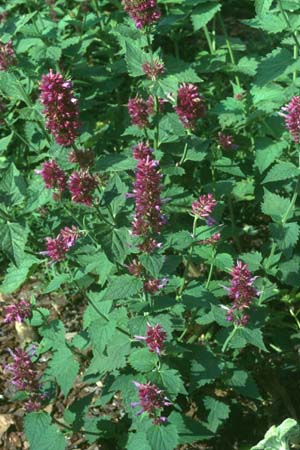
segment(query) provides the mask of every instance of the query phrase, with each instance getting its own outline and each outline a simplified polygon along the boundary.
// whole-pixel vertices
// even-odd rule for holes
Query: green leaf
[[[125,274],[113,279],[109,285],[105,294],[105,298],[109,300],[126,299],[138,294],[142,288],[143,285],[140,279],[133,276],[127,275],[129,274]]]
[[[285,216],[287,211],[290,211],[287,219],[293,216],[293,208],[289,209],[290,205],[290,200],[282,197],[276,194],[271,193],[271,192],[264,188],[264,200],[261,206],[261,209],[263,213],[272,217],[275,222],[281,222]]]
[[[245,178],[245,175],[240,168],[237,162],[234,161],[229,158],[225,157],[222,157],[222,158],[216,161],[214,165],[216,169],[222,172],[232,175]]]
[[[217,3],[213,2],[215,3],[206,3],[202,5],[197,6],[194,10],[191,17],[194,29],[194,31],[197,31],[207,24],[215,15],[217,12],[221,10],[221,4]]]
[[[228,405],[213,398],[208,396],[207,396],[205,397],[204,398],[204,404],[205,408],[209,410],[208,421],[208,427],[212,432],[216,432],[216,431],[222,422],[229,417],[229,415],[230,409]]]
[[[285,250],[295,246],[299,238],[300,226],[295,222],[289,222],[291,223],[279,224],[270,224],[269,227],[272,236],[277,243],[280,250]]]
[[[278,79],[282,75],[288,73],[292,70],[290,67],[293,62],[293,56],[290,51],[284,48],[276,48],[264,58],[258,67],[257,75],[255,79],[255,83],[259,86],[263,86],[272,81]]]
[[[268,351],[265,346],[263,340],[263,336],[261,330],[257,328],[253,329],[248,328],[244,327],[241,327],[237,329],[235,334],[229,344],[232,348],[241,348],[246,347],[247,343],[251,344],[260,349],[267,352]]]
[[[60,431],[57,425],[51,424],[51,417],[45,412],[34,412],[25,416],[24,423],[25,433],[30,445],[30,450],[65,450],[66,446],[66,441],[64,435]]]
[[[277,142],[273,142],[271,139],[263,137],[265,138],[259,138],[255,140],[256,145],[255,164],[258,169],[260,173],[263,173],[276,159],[280,157],[284,149],[288,147],[288,141]]]
[[[4,201],[6,204],[6,197],[8,202],[12,205],[16,205],[20,203],[24,199],[24,195],[26,191],[26,186],[25,182],[23,178],[20,174],[20,171],[16,167],[14,163],[11,163],[5,171],[0,183],[0,198],[4,193]]]
[[[4,137],[0,139],[0,152],[2,152],[7,149],[8,146],[12,138],[14,133],[13,132],[7,136]]]
[[[189,444],[197,441],[201,441],[211,439],[213,435],[203,424],[177,412],[173,411],[168,418],[168,419],[171,424],[175,425],[179,436],[179,444]]]
[[[268,13],[273,2],[273,0],[255,0],[255,9],[256,13],[258,16],[262,16]]]
[[[125,41],[125,50],[126,48],[125,59],[127,64],[128,72],[130,76],[135,77],[145,75],[142,68],[143,64],[150,59],[149,55],[142,50],[138,43],[135,43],[133,40],[129,39]]]
[[[147,438],[150,443],[152,450],[173,450],[177,447],[178,443],[178,436],[176,428],[174,425],[167,425],[163,426],[153,426],[147,430]]]
[[[289,162],[279,162],[272,167],[263,181],[263,184],[271,182],[276,182],[278,181],[290,179],[299,176],[300,172],[300,171],[293,163]]]
[[[14,292],[21,287],[23,283],[27,280],[29,273],[30,269],[35,263],[39,263],[38,259],[30,255],[25,255],[19,267],[17,267],[12,263],[10,263],[3,281],[0,287],[0,292],[4,294],[10,294]]]
[[[150,445],[145,432],[138,431],[140,432],[133,433],[129,433],[129,437],[128,442],[126,448],[128,450],[153,450]]]
[[[0,237],[2,250],[13,263],[18,267],[20,266],[24,258],[24,250],[27,239],[28,233],[28,229],[19,223],[9,222],[1,226]]]
[[[166,392],[172,397],[176,397],[179,393],[186,394],[187,394],[184,384],[179,372],[176,370],[163,367],[159,372],[159,375],[161,382],[165,388]]]
[[[54,376],[64,395],[67,396],[74,382],[79,370],[79,364],[74,357],[73,353],[65,346],[61,346],[55,352],[51,361],[49,367],[48,373]]]
[[[250,271],[253,272],[258,271],[256,270],[260,269],[262,260],[262,255],[260,252],[254,251],[256,252],[243,253],[240,258],[241,258],[242,261],[248,265]]]
[[[161,270],[165,260],[165,257],[161,255],[157,255],[143,254],[145,255],[141,255],[140,260],[145,269],[149,272],[149,274],[155,278],[157,278]]]
[[[88,329],[88,331],[92,344],[93,348],[97,350],[99,353],[103,352],[106,346],[111,339],[115,331],[116,323],[112,320],[107,321],[103,318],[100,317],[95,320],[93,320]]]
[[[221,372],[221,364],[218,358],[215,357],[211,351],[205,348],[202,348],[197,351],[196,355],[196,360],[192,361],[191,370],[191,389],[195,391],[195,388],[203,386],[214,381],[220,376]]]
[[[136,371],[141,372],[149,372],[153,370],[158,360],[156,353],[152,352],[150,352],[148,348],[144,348],[142,349],[134,350],[130,355],[128,361],[129,363]]]
[[[45,294],[48,293],[55,291],[60,288],[63,284],[68,283],[72,281],[69,274],[65,273],[61,273],[61,274],[56,275],[47,285],[44,289],[43,293]]]

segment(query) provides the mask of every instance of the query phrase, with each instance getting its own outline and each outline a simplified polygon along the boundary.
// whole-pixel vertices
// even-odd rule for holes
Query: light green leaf
[[[205,397],[204,398],[204,402],[205,408],[209,410],[208,421],[208,427],[212,432],[216,432],[216,431],[222,422],[229,417],[229,415],[230,409],[228,405],[213,398],[208,396],[207,396]]]
[[[293,216],[293,208],[290,208],[290,200],[288,199],[272,193],[266,189],[264,189],[264,200],[261,206],[261,209],[263,213],[272,217],[275,222],[281,222],[285,216],[287,211],[290,211],[287,219]]]
[[[9,222],[1,226],[0,237],[2,250],[7,256],[15,265],[19,267],[23,260],[24,256],[24,250],[27,239],[28,233],[28,229],[19,223]]]
[[[53,376],[54,376],[64,395],[67,396],[74,382],[79,370],[79,364],[74,357],[73,353],[65,346],[60,346],[55,352],[53,357],[49,365],[48,373]]]
[[[286,161],[281,161],[273,166],[270,170],[267,175],[262,182],[263,184],[271,182],[276,182],[278,181],[290,179],[299,176],[300,172],[300,171],[293,163]]]
[[[134,350],[130,355],[128,361],[129,363],[136,371],[141,372],[149,372],[154,369],[155,366],[158,361],[158,357],[155,352],[150,352],[148,348],[144,348],[142,349]]]
[[[152,450],[173,450],[177,447],[178,443],[178,436],[176,428],[174,425],[168,425],[164,426],[153,426],[147,430],[147,438],[150,443]]]
[[[57,425],[51,424],[51,419],[49,415],[45,412],[34,412],[25,416],[24,423],[25,433],[30,445],[30,450],[65,450],[66,446],[66,441],[64,435],[60,431]]]
[[[197,31],[207,24],[215,15],[217,12],[221,10],[221,4],[213,2],[214,3],[206,3],[202,5],[197,6],[193,12],[192,16],[191,16],[194,29],[194,31]]]

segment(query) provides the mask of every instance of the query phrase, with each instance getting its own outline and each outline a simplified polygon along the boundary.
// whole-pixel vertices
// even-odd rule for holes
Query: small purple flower
[[[294,96],[288,104],[280,109],[284,112],[280,115],[283,115],[285,119],[285,124],[291,135],[295,143],[299,143],[300,139],[300,96]]]
[[[16,63],[15,56],[15,54],[12,41],[10,41],[6,44],[4,44],[0,42],[0,71],[6,71],[8,68]]]
[[[200,217],[201,218],[208,218],[212,219],[210,217],[214,209],[218,202],[214,199],[213,194],[210,193],[206,195],[201,195],[198,200],[192,203],[192,213],[196,216]]]
[[[75,244],[78,238],[78,232],[76,227],[72,225],[72,228],[66,227],[62,229],[56,238],[52,238],[48,237],[46,239],[46,243],[47,249],[45,252],[41,252],[41,254],[46,254],[54,262],[62,261],[66,258],[66,254]]]
[[[237,261],[236,266],[232,269],[231,274],[231,284],[230,288],[225,288],[228,292],[229,298],[233,300],[233,306],[228,310],[227,315],[227,320],[232,321],[239,325],[246,325],[248,321],[249,316],[243,312],[248,308],[253,298],[258,296],[259,294],[257,290],[253,285],[254,282],[257,277],[253,277],[251,273],[248,269],[247,264],[243,264],[242,261]]]
[[[55,74],[51,68],[48,74],[42,76],[42,80],[39,88],[41,92],[40,97],[40,101],[45,107],[43,112],[47,119],[46,126],[53,135],[58,144],[66,146],[71,146],[74,142],[76,138],[79,125],[78,120],[79,113],[78,108],[78,100],[74,96],[71,81],[65,80],[61,74],[57,73]]]
[[[184,83],[178,88],[177,99],[177,106],[174,108],[180,120],[183,124],[185,128],[190,129],[195,129],[196,121],[204,116],[206,111],[206,106],[205,106],[203,97],[199,94],[197,86],[191,83]]]
[[[134,407],[140,406],[141,410],[136,414],[139,415],[145,412],[149,415],[149,417],[154,419],[153,423],[156,424],[163,423],[167,421],[167,417],[161,416],[161,411],[164,407],[172,405],[168,398],[163,395],[163,391],[159,389],[156,385],[152,384],[149,382],[145,384],[139,383],[134,380],[134,384],[138,390],[139,402],[135,402],[131,404],[133,408]]]
[[[96,180],[95,176],[92,175],[87,171],[82,170],[78,172],[73,172],[69,180],[68,187],[71,194],[71,197],[74,202],[84,204],[87,206],[91,206],[92,202],[92,195],[98,184]]]
[[[164,278],[162,279],[150,279],[144,282],[144,287],[145,291],[153,295],[154,294],[160,290],[164,288],[168,281],[168,278]]]
[[[167,336],[166,332],[163,330],[162,326],[158,324],[154,326],[151,326],[148,322],[147,327],[147,329],[146,336],[136,336],[134,337],[138,340],[144,340],[149,348],[150,352],[156,352],[159,356],[161,353],[162,348],[163,350],[165,339],[166,341]]]
[[[137,28],[141,29],[147,26],[151,25],[156,22],[160,19],[160,12],[157,6],[157,0],[121,0],[125,10],[134,21]]]
[[[45,162],[40,170],[35,170],[35,173],[41,175],[45,183],[45,187],[48,189],[58,188],[59,191],[62,192],[66,189],[67,181],[66,173],[59,167],[55,160],[51,160],[46,162]]]
[[[234,142],[233,136],[229,135],[226,135],[221,132],[219,132],[218,135],[218,140],[220,147],[226,150],[227,149],[237,149],[238,147]]]
[[[135,258],[134,258],[132,262],[127,266],[129,273],[136,277],[140,277],[143,271],[143,267],[139,260]]]
[[[22,323],[26,319],[30,317],[31,315],[31,304],[25,300],[21,299],[17,302],[19,303],[9,305],[5,307],[4,308],[5,317],[4,319],[4,323],[10,323],[17,322]]]
[[[158,59],[154,59],[154,60],[150,62],[150,61],[145,62],[142,66],[143,71],[146,75],[148,79],[150,79],[154,81],[157,80],[158,77],[164,73],[165,69],[163,62]]]

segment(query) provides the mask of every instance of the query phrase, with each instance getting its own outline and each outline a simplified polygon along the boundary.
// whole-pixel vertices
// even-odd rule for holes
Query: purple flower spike
[[[45,187],[48,189],[58,188],[61,193],[65,190],[67,182],[66,179],[66,175],[64,171],[59,167],[55,160],[51,160],[44,163],[41,170],[35,170],[35,173],[41,175],[45,183]]]
[[[78,110],[78,100],[74,96],[71,81],[65,80],[61,74],[56,73],[55,74],[51,68],[47,75],[43,75],[39,88],[41,92],[40,97],[40,101],[45,107],[43,112],[47,119],[46,126],[53,135],[57,143],[67,147],[72,145],[76,138],[79,125],[78,120],[79,111]]]
[[[181,87],[178,89],[177,102],[177,106],[174,108],[180,120],[183,124],[185,128],[190,129],[194,129],[196,124],[197,119],[202,118],[205,114],[206,108],[203,97],[199,94],[197,86],[191,83],[183,83]]]
[[[79,203],[84,204],[87,206],[91,206],[92,202],[92,195],[98,184],[96,180],[95,176],[92,175],[87,171],[82,170],[78,172],[73,172],[69,180],[69,190],[71,194],[72,199],[75,203]]]
[[[153,62],[148,61],[143,64],[142,67],[143,72],[146,74],[147,78],[152,80],[155,81],[158,77],[164,73],[165,69],[163,62],[157,59],[154,59]]]
[[[72,226],[72,228],[66,227],[61,230],[55,239],[48,237],[47,236],[46,241],[47,251],[40,253],[48,255],[50,259],[54,262],[62,261],[66,258],[66,254],[75,244],[78,238],[78,232],[75,226]]]
[[[159,20],[160,16],[160,12],[157,6],[157,0],[121,0],[125,10],[133,20],[137,28],[141,29],[147,26],[151,25]]]
[[[233,306],[228,310],[227,315],[227,321],[234,322],[238,325],[246,325],[250,316],[244,313],[245,309],[249,308],[249,305],[255,296],[256,297],[260,294],[253,285],[254,282],[257,277],[253,277],[251,273],[248,269],[247,264],[243,264],[242,261],[237,261],[236,266],[232,269],[231,274],[231,284],[230,288],[226,288],[229,298],[233,300]]]
[[[26,319],[30,317],[31,315],[31,304],[25,300],[24,299],[20,299],[18,303],[9,305],[4,308],[5,317],[4,319],[4,323],[10,323],[17,322],[22,323]]]
[[[144,282],[144,288],[146,292],[148,292],[153,295],[154,294],[158,291],[164,288],[164,287],[167,283],[169,281],[168,278],[165,278],[161,279],[150,279]]]
[[[149,417],[154,419],[152,424],[157,424],[166,422],[167,418],[161,415],[161,410],[165,407],[173,404],[163,395],[163,391],[159,389],[156,385],[149,383],[143,384],[133,381],[134,385],[136,386],[138,390],[139,402],[135,402],[130,405],[133,407],[141,406],[141,410],[136,414],[139,415],[145,412],[149,415]]]
[[[163,329],[159,324],[152,326],[149,324],[147,324],[147,329],[146,336],[136,336],[134,337],[138,340],[144,340],[149,348],[150,352],[155,352],[159,355],[161,354],[161,350],[162,350],[167,336],[165,331]]]
[[[4,71],[8,70],[9,67],[15,64],[15,54],[12,41],[10,41],[6,44],[4,44],[0,42],[0,71]]]
[[[299,143],[300,139],[300,96],[294,96],[288,104],[283,107],[282,108],[283,113],[282,114],[285,118],[285,122],[286,126],[290,133],[295,143]]]
[[[192,211],[194,215],[199,217],[202,218],[209,218],[218,202],[214,199],[213,194],[206,194],[208,195],[203,195],[199,197],[199,200],[192,203]]]

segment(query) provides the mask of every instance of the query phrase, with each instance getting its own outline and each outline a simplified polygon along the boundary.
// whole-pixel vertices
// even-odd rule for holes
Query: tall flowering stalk
[[[161,15],[157,5],[157,0],[121,0],[125,10],[133,20],[137,28],[140,29],[144,28],[153,24],[159,20]]]
[[[4,323],[10,323],[17,322],[22,323],[26,319],[30,317],[31,315],[31,304],[27,301],[24,299],[20,299],[17,303],[8,305],[9,306],[4,307]]]
[[[98,184],[98,183],[94,175],[92,175],[86,170],[81,170],[78,172],[73,172],[69,180],[68,187],[71,194],[72,200],[76,203],[84,204],[87,206],[92,206],[92,195]]]
[[[151,326],[148,322],[147,327],[147,329],[146,336],[135,336],[135,339],[145,341],[148,347],[150,352],[154,352],[160,355],[167,337],[167,335],[160,324],[158,324],[154,326]]]
[[[135,174],[135,180],[132,193],[126,196],[135,198],[135,213],[133,223],[133,235],[141,237],[144,241],[140,245],[140,249],[146,252],[150,252],[160,245],[155,240],[155,235],[159,234],[162,228],[166,223],[166,217],[162,212],[161,188],[161,175],[159,172],[159,161],[154,160],[153,151],[147,144],[141,143],[133,148],[133,155],[137,162],[137,166]]]
[[[45,107],[43,112],[47,119],[46,124],[47,129],[52,133],[57,143],[67,147],[73,144],[77,136],[77,131],[79,126],[78,119],[79,114],[78,105],[78,101],[74,94],[71,81],[64,79],[60,73],[54,73],[51,68],[47,75],[43,75],[39,88],[41,92],[40,97],[41,102]]]
[[[172,405],[168,398],[164,396],[163,391],[159,389],[156,385],[152,384],[149,382],[144,384],[133,381],[134,385],[136,386],[138,390],[139,402],[133,402],[131,405],[133,408],[138,406],[142,409],[136,414],[139,415],[143,413],[147,413],[149,417],[153,419],[153,424],[157,425],[161,423],[166,423],[168,420],[166,416],[162,416],[162,410],[166,407]]]
[[[27,411],[32,411],[37,410],[41,408],[41,403],[45,396],[41,391],[41,385],[39,381],[38,371],[36,365],[32,361],[32,356],[27,352],[19,348],[15,348],[14,352],[10,350],[11,355],[13,358],[13,362],[6,366],[6,370],[12,374],[12,383],[18,391],[26,391],[29,396],[29,400],[25,403],[25,407]]]
[[[61,192],[65,191],[67,184],[67,178],[66,174],[58,165],[55,160],[51,160],[44,163],[41,170],[35,170],[35,173],[41,175],[44,181],[46,189],[52,189],[57,188]]]
[[[228,291],[228,295],[231,300],[233,300],[233,304],[231,308],[227,311],[227,321],[233,322],[237,325],[246,325],[249,319],[249,315],[244,312],[247,310],[253,298],[257,297],[259,293],[253,285],[254,282],[257,277],[253,277],[251,273],[248,268],[247,264],[243,264],[242,261],[237,261],[236,266],[232,269],[231,274],[231,284],[229,288],[224,288]]]
[[[196,216],[203,219],[209,219],[214,209],[217,204],[216,200],[214,198],[213,194],[210,193],[206,195],[201,195],[198,200],[192,203],[192,214]]]

